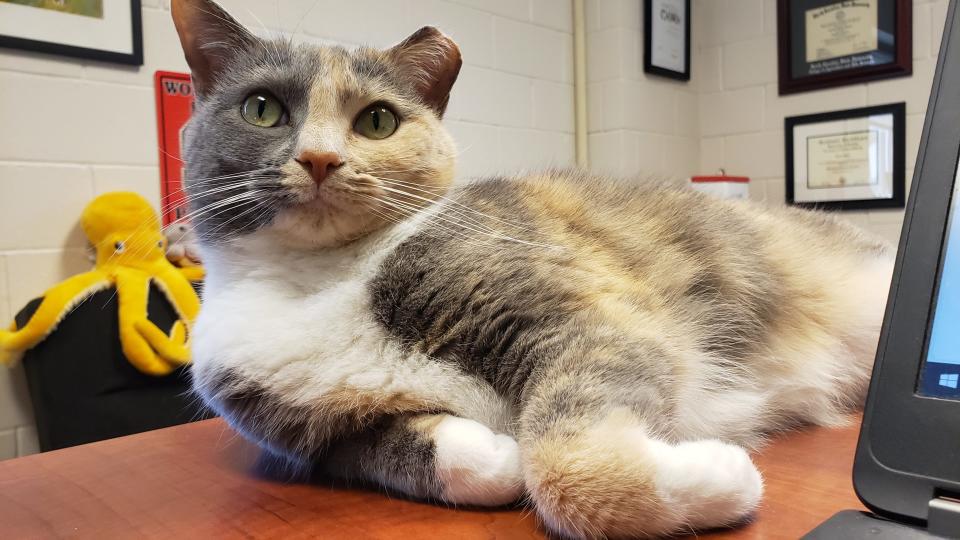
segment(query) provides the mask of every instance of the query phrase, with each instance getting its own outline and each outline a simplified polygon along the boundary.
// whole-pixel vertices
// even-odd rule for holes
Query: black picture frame
[[[777,6],[779,95],[783,95],[895,77],[912,75],[912,0],[872,0],[878,2],[878,48],[872,51],[830,59],[834,66],[826,66],[828,61],[808,62],[801,56],[806,43],[806,22],[798,15],[806,10],[841,4],[841,0],[778,0]],[[797,73],[804,69],[811,70],[822,68],[822,73]]]
[[[90,60],[138,66],[143,65],[143,50],[141,0],[130,0],[131,6],[131,27],[132,53],[124,53],[76,46],[47,41],[42,41],[22,38],[0,34],[0,47],[18,49],[33,52]]]
[[[643,12],[644,24],[644,72],[656,75],[683,81],[689,81],[691,72],[691,20],[692,16],[691,5],[691,0],[684,0],[685,17],[684,40],[684,59],[685,70],[681,72],[654,65],[652,61],[653,10],[653,0],[644,0]]]
[[[906,106],[904,102],[806,115],[785,118],[784,124],[785,134],[785,202],[789,205],[808,208],[827,210],[856,210],[890,208],[905,208],[905,128]],[[794,128],[801,125],[815,124],[833,121],[868,117],[889,114],[893,116],[892,167],[892,197],[886,198],[846,200],[842,199],[813,202],[796,202],[795,197],[795,186],[799,179],[795,178]]]

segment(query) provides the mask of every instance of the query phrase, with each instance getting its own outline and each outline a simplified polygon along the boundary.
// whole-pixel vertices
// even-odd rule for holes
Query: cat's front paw
[[[519,447],[516,441],[508,435],[496,434],[484,425],[471,420],[449,416],[434,427],[433,434],[436,473],[443,487],[442,500],[456,504],[498,506],[517,501],[523,492],[523,481]]]

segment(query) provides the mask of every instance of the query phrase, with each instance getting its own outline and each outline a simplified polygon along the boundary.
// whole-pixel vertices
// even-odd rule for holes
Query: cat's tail
[[[524,424],[536,429],[521,429],[520,442],[522,449],[526,487],[539,516],[550,529],[565,538],[623,538],[654,537],[672,533],[735,524],[749,517],[758,505],[763,490],[761,477],[744,449],[714,439],[671,444],[649,437],[637,416],[627,408],[607,409],[599,418],[590,414],[591,404],[567,403],[530,408],[547,413],[549,417],[525,419]],[[554,397],[566,400],[562,392]]]

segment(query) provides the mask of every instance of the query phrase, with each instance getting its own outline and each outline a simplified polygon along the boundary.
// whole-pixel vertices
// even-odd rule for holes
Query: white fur
[[[862,405],[875,355],[893,269],[893,255],[880,257],[855,265],[840,257],[827,259],[828,267],[821,261],[820,272],[832,278],[827,281],[826,294],[830,301],[823,303],[822,314],[827,320],[836,321],[833,328],[807,329],[807,341],[781,340],[773,342],[769,353],[774,359],[793,368],[768,383],[774,410],[793,417],[799,417],[819,425],[841,425],[847,421],[848,410],[837,407],[837,403],[850,402]]]
[[[387,402],[398,397],[443,409],[505,430],[511,413],[508,406],[487,383],[448,364],[431,360],[422,354],[405,352],[373,317],[366,287],[383,255],[417,228],[419,221],[412,221],[341,249],[304,251],[289,248],[268,231],[252,235],[225,249],[207,249],[204,254],[208,273],[204,303],[194,331],[194,367],[198,376],[227,368],[294,406],[310,406],[335,392],[352,401],[341,404],[346,411],[360,402]]]
[[[442,496],[445,501],[456,504],[491,506],[507,504],[518,500],[524,491],[519,447],[516,441],[508,435],[496,434],[482,424],[462,418],[447,416],[433,429],[436,474],[443,486]]]
[[[652,440],[646,440],[655,468],[655,482],[659,493],[668,508],[674,511],[685,526],[701,529],[731,524],[746,518],[755,510],[761,498],[763,490],[762,478],[747,454],[742,448],[716,440],[703,440],[672,445]]]
[[[760,434],[798,421],[826,425],[841,425],[848,419],[849,408],[844,403],[854,404],[863,399],[875,353],[893,266],[893,256],[880,256],[866,263],[837,256],[826,263],[818,259],[819,268],[809,270],[809,276],[832,276],[825,287],[821,316],[828,321],[834,321],[835,327],[823,328],[811,322],[804,332],[774,332],[766,348],[760,352],[765,358],[763,371],[733,370],[717,367],[720,363],[704,358],[702,349],[685,350],[679,357],[687,359],[685,373],[689,374],[677,387],[677,425],[668,438],[675,440],[722,438],[755,448],[761,441]],[[672,348],[689,341],[674,339],[668,341]]]

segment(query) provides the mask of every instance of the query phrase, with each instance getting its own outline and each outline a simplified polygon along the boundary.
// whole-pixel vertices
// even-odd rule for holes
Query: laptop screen
[[[933,319],[927,351],[926,359],[918,384],[918,393],[925,396],[955,399],[960,399],[960,223],[958,195],[960,188],[960,170],[958,170],[953,190],[947,236],[944,245],[945,252],[942,261]]]

